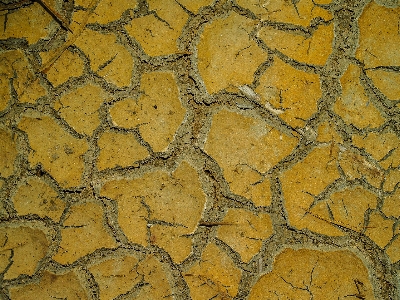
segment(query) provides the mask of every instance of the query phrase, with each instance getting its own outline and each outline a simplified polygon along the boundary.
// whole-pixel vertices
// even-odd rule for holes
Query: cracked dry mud
[[[0,299],[361,299],[400,299],[400,6],[397,0],[354,1],[350,0],[92,0],[46,0],[47,4],[69,23],[70,32],[36,1],[0,1],[0,30]]]

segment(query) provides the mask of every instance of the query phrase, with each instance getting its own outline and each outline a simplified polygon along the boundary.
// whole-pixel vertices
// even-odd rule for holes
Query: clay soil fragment
[[[66,273],[61,275],[57,275],[51,272],[45,271],[39,282],[20,287],[12,288],[10,292],[11,296],[11,299],[26,300],[38,299],[45,300],[63,299],[74,300],[83,300],[88,299],[86,292],[82,286],[76,274],[72,271]]]
[[[400,37],[398,29],[398,25],[400,12],[400,7],[396,8],[388,8],[377,4],[376,1],[371,1],[365,8],[359,19],[360,37],[359,46],[355,56],[362,61],[365,65],[368,68],[380,66],[396,66],[400,65],[400,53],[398,50],[400,43]]]
[[[214,20],[211,24],[207,24],[201,37],[198,47],[198,67],[207,89],[210,94],[217,92],[232,85],[239,86],[249,84],[253,81],[253,74],[259,65],[267,59],[268,55],[260,49],[254,41],[249,38],[249,34],[256,23],[252,20],[246,18],[235,13],[231,13],[228,17]]]
[[[189,10],[194,13],[197,13],[201,8],[205,6],[210,5],[213,3],[213,0],[179,0],[178,2],[183,5],[183,6]]]
[[[29,44],[34,44],[41,38],[45,37],[48,33],[48,28],[53,19],[51,15],[47,12],[39,2],[34,2],[33,4],[13,11],[7,15],[0,15],[0,39],[15,38],[26,38]],[[15,2],[17,1],[5,1],[5,3]],[[5,22],[5,17],[8,20]],[[48,2],[53,2],[51,1],[45,0]]]
[[[61,231],[62,240],[58,251],[53,258],[56,261],[62,264],[68,264],[73,262],[79,258],[96,250],[102,248],[114,248],[116,245],[113,239],[107,232],[103,226],[103,209],[97,204],[89,202],[89,203],[76,205],[72,207],[66,220],[63,224],[64,227]]]
[[[385,168],[393,167],[395,168],[400,165],[400,148],[398,147],[400,144],[400,140],[396,134],[391,132],[385,132],[379,133],[372,132],[365,136],[355,135],[353,137],[353,141],[354,145],[365,150],[372,155],[375,160],[379,161],[380,165]]]
[[[100,288],[100,299],[113,299],[119,295],[129,291],[137,284],[141,281],[141,277],[137,271],[138,259],[133,256],[122,256],[124,257],[110,258],[100,263],[89,268]]]
[[[313,32],[311,37],[307,37],[276,29],[264,27],[259,33],[259,37],[266,43],[269,48],[278,50],[287,56],[299,62],[314,65],[324,65],[332,50],[332,41],[334,36],[333,31],[333,24],[321,26],[314,32]]]
[[[141,260],[133,256],[129,255],[120,257],[112,257],[90,267],[89,269],[95,278],[100,290],[100,300],[120,299],[119,295],[126,295],[121,299],[167,299],[171,297],[171,287],[165,270],[165,266],[152,255],[148,255]]]
[[[101,137],[98,142],[100,149],[100,154],[98,158],[98,166],[99,170],[110,168],[117,166],[126,167],[132,165],[137,161],[146,158],[149,154],[146,148],[139,143],[132,134],[117,133],[111,132],[105,132]]]
[[[41,179],[35,178],[29,178],[26,182],[19,187],[13,198],[14,205],[19,215],[36,214],[42,217],[48,217],[52,219],[56,222],[58,222],[65,207],[65,203],[59,198],[57,192]]]
[[[260,172],[264,172],[273,166],[290,153],[295,146],[297,139],[283,134],[271,127],[264,121],[237,113],[225,110],[221,110],[213,118],[211,129],[209,133],[205,147],[206,152],[214,158],[223,169],[224,175],[231,187],[232,191],[239,193],[244,196],[251,196],[252,201],[257,205],[268,205],[271,199],[266,199],[263,194],[259,193],[259,189],[266,189],[268,194],[268,182],[265,183],[255,184],[261,179]],[[250,175],[245,178],[241,174],[243,171]]]
[[[326,220],[331,221],[325,203],[321,203],[322,208],[317,206],[310,213],[309,209],[314,200],[313,195],[317,195],[323,191],[325,187],[339,177],[334,158],[336,148],[330,149],[330,147],[324,147],[322,148],[316,148],[302,161],[293,166],[290,170],[286,171],[282,177],[283,192],[285,200],[285,206],[288,213],[290,224],[300,229],[305,228],[324,234],[333,236],[342,235],[342,233]]]
[[[349,180],[353,180],[356,178],[365,178],[374,186],[378,188],[380,187],[381,183],[384,178],[384,174],[380,167],[368,161],[366,158],[352,150],[347,150],[339,154],[339,163],[345,174]]]
[[[383,217],[380,213],[374,213],[369,216],[369,221],[367,229],[365,234],[373,240],[379,247],[384,248],[389,242],[393,236],[393,227],[394,221]]]
[[[186,235],[193,233],[200,219],[205,203],[205,197],[200,184],[197,173],[187,162],[182,162],[178,168],[171,174],[160,170],[149,173],[132,180],[116,180],[105,183],[101,191],[102,195],[110,197],[118,203],[118,218],[120,226],[130,240],[141,245],[155,244],[166,250],[175,262],[180,262],[190,254],[192,242]],[[148,240],[147,229],[150,228],[151,236]],[[154,222],[158,220],[167,223]],[[147,226],[148,222],[154,224]]]
[[[275,59],[273,65],[267,69],[260,79],[260,84],[255,91],[260,96],[260,100],[263,105],[276,109],[280,111],[279,116],[290,125],[294,127],[303,127],[305,124],[304,120],[307,120],[317,109],[317,102],[322,94],[320,86],[319,76],[315,74],[311,74],[296,69],[279,59]]]
[[[371,192],[361,187],[354,187],[356,188],[351,188],[332,194],[328,202],[333,218],[333,222],[351,228],[351,229],[359,232],[364,229],[364,215],[367,209],[372,209],[376,207],[377,201],[377,196]]]
[[[322,24],[309,36],[304,36],[294,32],[275,29],[267,26],[261,29],[258,35],[271,49],[276,49],[288,56],[300,62],[317,65],[324,65],[332,50],[333,32],[333,24]],[[270,0],[239,0],[238,4],[250,10],[263,20],[274,23],[301,26],[303,31],[307,31],[306,27],[310,26],[314,19],[321,19],[328,21],[332,19],[331,13],[324,9],[315,5],[311,0],[288,1],[282,0],[268,1]]]
[[[232,299],[237,294],[239,281],[241,276],[241,272],[234,264],[231,259],[214,244],[209,244],[203,251],[200,261],[193,265],[184,275],[184,277],[190,288],[190,296],[194,299],[198,300],[219,299],[217,300]]]
[[[374,84],[384,95],[388,97],[389,100],[396,100],[400,99],[400,74],[392,71],[378,70],[368,70],[366,73],[372,80]]]
[[[51,67],[46,73],[47,77],[55,87],[65,82],[72,77],[77,77],[81,76],[83,72],[84,64],[82,60],[77,53],[69,51],[64,51],[63,53]],[[46,62],[50,60],[55,53],[55,51],[51,51],[49,52],[45,52],[41,53],[42,60]]]
[[[398,236],[390,243],[391,244],[387,247],[386,252],[389,256],[392,262],[394,263],[400,260],[400,237]]]
[[[400,141],[398,116],[400,105],[400,0],[0,0],[0,299],[21,300],[160,300],[165,299],[236,300],[346,300],[397,299],[400,286]],[[44,2],[64,17],[70,32],[42,7]]]
[[[137,5],[138,0],[119,0],[117,3],[112,0],[101,0],[93,13],[89,18],[88,23],[95,23],[106,24],[118,20],[125,11],[129,9],[135,9]],[[83,1],[84,3],[88,1]],[[87,4],[83,3],[81,4]]]
[[[337,130],[333,121],[331,120],[327,120],[329,121],[322,122],[319,126],[317,130],[318,135],[316,140],[319,142],[330,142],[332,146],[336,143],[342,143],[343,141],[341,137],[336,130]]]
[[[345,299],[351,295],[362,295],[364,299],[375,299],[367,268],[357,256],[348,250],[334,251],[325,252],[321,251],[304,249],[296,250],[290,249],[286,249],[276,257],[272,271],[261,277],[252,289],[249,298],[250,300],[263,299],[298,299],[302,300],[311,299]]]
[[[86,141],[80,140],[75,138],[67,132],[62,129],[52,118],[45,116],[39,116],[35,118],[27,117],[23,117],[21,121],[18,125],[19,128],[27,133],[30,146],[32,150],[29,156],[29,161],[32,167],[39,163],[56,179],[61,186],[66,187],[74,186],[80,184],[80,180],[83,170],[83,161],[82,156],[88,148]]]
[[[136,100],[128,98],[115,104],[109,111],[115,125],[126,128],[132,128],[139,127],[140,133],[144,140],[150,144],[154,151],[165,151],[169,144],[173,139],[175,132],[182,121],[183,121],[186,110],[182,105],[179,99],[179,92],[173,74],[168,72],[153,72],[142,75],[140,88],[144,93]]]
[[[311,21],[315,18],[319,17],[329,21],[333,16],[328,11],[320,7],[314,5],[312,0],[299,0],[294,2],[282,0],[276,0],[272,1],[268,0],[236,0],[239,5],[252,11],[263,20],[269,20],[277,22],[281,22],[304,26],[309,26]],[[314,1],[316,3],[327,2],[327,0],[321,1]]]
[[[257,215],[241,209],[230,209],[222,221],[223,225],[218,228],[217,237],[225,242],[241,255],[241,257],[244,262],[249,262],[252,257],[259,251],[262,245],[262,241],[273,234],[271,218],[266,214],[261,214]]]
[[[324,65],[332,51],[333,31],[333,24],[321,24],[314,32],[310,32],[306,27],[310,26],[315,18],[327,21],[332,19],[331,13],[324,9],[315,5],[311,0],[288,1],[280,0],[275,1],[261,0],[262,1],[254,0],[239,0],[238,4],[244,6],[252,11],[263,20],[274,23],[300,26],[302,32],[308,32],[311,36],[297,32],[274,29],[273,26],[269,27],[267,25],[259,31],[258,36],[266,43],[269,48],[279,50],[284,54],[300,62],[316,65]]]
[[[115,34],[103,34],[96,31],[85,29],[74,44],[80,48],[88,55],[91,62],[91,68],[101,76],[112,83],[119,87],[126,86],[130,84],[134,62],[131,55],[127,49],[117,42]]]
[[[11,80],[20,102],[34,103],[37,99],[45,94],[45,89],[40,84],[38,80],[34,80],[35,78],[27,59],[22,51],[18,50],[0,52],[0,111],[5,109],[11,97]]]
[[[181,33],[183,27],[187,20],[188,16],[183,9],[179,6],[178,1],[170,0],[165,0],[161,1],[157,0],[149,0],[149,8],[157,13],[158,18],[153,15],[147,15],[140,18],[135,18],[127,25],[125,27],[129,34],[139,42],[146,54],[153,56],[167,55],[179,52],[177,45],[177,40]]]
[[[388,174],[386,175],[384,183],[384,190],[387,191],[393,191],[398,183],[400,183],[400,169],[393,169],[395,170],[390,170]]]
[[[336,102],[334,106],[334,111],[342,117],[346,123],[352,124],[359,128],[371,127],[374,128],[380,126],[385,120],[375,106],[371,102],[366,93],[359,80],[360,74],[359,68],[351,64],[341,79],[341,83],[343,88],[342,94]]]
[[[40,230],[21,226],[19,227],[4,227],[0,228],[0,266],[2,273],[11,262],[11,267],[4,273],[4,279],[12,279],[24,274],[29,275],[33,275],[37,269],[39,261],[45,256],[48,250],[49,243],[45,234]]]
[[[54,107],[60,114],[77,132],[89,135],[91,135],[100,123],[98,112],[100,106],[107,98],[106,93],[98,86],[92,84],[88,84],[65,95],[55,103]]]
[[[17,153],[15,140],[10,132],[7,130],[0,128],[0,176],[5,177],[9,177],[14,171],[14,163],[17,156]]]
[[[170,284],[168,280],[167,273],[165,270],[165,266],[152,255],[148,255],[144,260],[140,262],[137,268],[137,273],[142,277],[145,284],[140,290],[135,299],[166,299],[171,298],[172,293]]]
[[[233,176],[231,181],[228,182],[231,190],[233,193],[244,196],[253,202],[257,206],[268,206],[271,202],[271,185],[269,179],[262,176],[255,170],[249,166],[244,164],[240,164],[233,168],[232,171]],[[229,170],[225,169],[225,174],[229,174]]]
[[[394,193],[384,198],[384,204],[382,208],[382,212],[384,212],[386,216],[392,216],[398,218],[400,217],[400,207],[399,203],[400,199],[400,189],[397,189]]]

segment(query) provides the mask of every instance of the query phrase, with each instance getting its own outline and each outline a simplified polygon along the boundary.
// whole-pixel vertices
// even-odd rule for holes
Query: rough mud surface
[[[400,8],[397,0],[361,1],[331,0],[137,0],[49,1],[45,2],[56,14],[37,1],[1,1],[0,9],[0,299],[400,299]]]

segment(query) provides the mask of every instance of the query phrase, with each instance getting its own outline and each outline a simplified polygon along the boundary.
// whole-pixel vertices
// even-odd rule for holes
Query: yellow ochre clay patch
[[[240,209],[230,209],[222,222],[222,226],[219,227],[217,236],[229,245],[240,254],[243,261],[247,262],[261,249],[262,241],[272,235],[272,223],[268,214],[261,214],[257,215]]]
[[[75,44],[83,50],[89,57],[91,61],[91,65],[92,69],[107,80],[119,87],[125,86],[130,84],[131,74],[133,68],[134,62],[132,57],[127,50],[123,46],[116,42],[116,38],[115,35],[109,34],[103,34],[86,29],[78,39]],[[113,43],[112,47],[108,46]]]
[[[341,83],[343,87],[342,95],[335,103],[334,109],[345,121],[354,125],[359,128],[372,127],[379,127],[384,121],[384,119],[380,113],[369,99],[359,81],[360,73],[359,68],[351,64],[341,79]]]
[[[289,220],[292,225],[301,228],[307,228],[314,231],[328,235],[335,236],[343,234],[331,224],[323,219],[329,220],[327,210],[322,216],[317,205],[316,209],[318,213],[309,213],[309,209],[314,200],[314,196],[316,196],[324,190],[328,184],[332,183],[335,179],[339,178],[339,173],[334,162],[334,154],[329,147],[315,148],[306,158],[284,173],[282,177],[283,194],[285,199],[285,206],[288,212]]]
[[[81,204],[73,206],[69,212],[67,218],[63,224],[63,229],[61,230],[62,240],[60,247],[57,253],[54,257],[54,260],[62,264],[68,264],[73,262],[79,258],[94,251],[95,250],[103,247],[106,248],[111,248],[115,247],[115,243],[113,239],[105,230],[103,226],[103,212],[100,205],[90,202],[89,203]],[[76,243],[77,239],[81,242]]]
[[[233,298],[237,293],[241,272],[234,264],[231,259],[214,244],[209,244],[203,251],[200,262],[195,263],[184,275],[190,289],[190,294],[193,299],[203,300],[212,298],[217,299],[225,299]]]
[[[65,82],[72,77],[77,77],[81,76],[83,72],[84,64],[82,60],[76,52],[65,51],[46,73],[48,78],[52,84],[56,86],[61,84]],[[49,61],[54,54],[54,50],[49,52],[42,52],[41,56],[45,62]]]
[[[157,17],[154,15],[149,15],[134,19],[128,24],[125,27],[129,34],[139,42],[146,54],[153,56],[165,55],[179,52],[177,45],[177,40],[181,33],[181,31],[187,20],[187,15],[179,5],[177,1],[169,0],[162,1],[152,0],[149,3],[149,7],[157,13]]]
[[[49,242],[44,234],[41,230],[23,226],[17,227],[4,227],[0,228],[0,232],[1,246],[0,250],[2,254],[0,257],[0,267],[3,273],[5,271],[4,279],[13,279],[23,274],[32,275],[37,271],[39,261],[45,256],[48,251]],[[8,270],[5,269],[9,266]]]
[[[88,148],[86,141],[78,139],[74,137],[59,126],[52,118],[46,116],[33,118],[29,117],[24,117],[18,125],[19,128],[27,133],[30,146],[32,150],[29,156],[30,165],[34,166],[39,163],[64,187],[79,185],[81,176],[83,171],[83,160],[82,156]]]
[[[233,13],[225,18],[215,20],[204,28],[198,47],[198,67],[207,89],[208,93],[214,93],[226,88],[230,85],[238,86],[251,83],[253,79],[253,74],[259,65],[267,59],[268,55],[259,48],[256,43],[249,38],[250,30],[256,23],[237,14]]]
[[[36,2],[32,5],[21,8],[5,15],[0,15],[0,39],[13,38],[26,38],[29,44],[33,44],[48,34],[48,28],[53,19],[52,18],[41,4]],[[54,1],[47,1],[50,2]]]
[[[135,138],[132,134],[117,133],[109,132],[105,132],[101,137],[98,142],[100,149],[100,154],[98,160],[98,167],[100,171],[106,168],[110,168],[118,166],[125,167],[132,165],[136,161],[146,158],[149,154],[145,147],[140,144]]]
[[[141,281],[141,276],[137,271],[138,259],[133,256],[124,256],[117,258],[111,258],[98,264],[93,266],[89,269],[95,278],[99,285],[101,298],[104,299],[112,299],[121,294],[125,293],[133,288],[137,284]]]
[[[365,8],[359,20],[360,36],[360,43],[355,56],[362,61],[367,68],[380,66],[399,65],[400,63],[400,56],[399,51],[396,51],[400,42],[400,36],[398,33],[398,19],[400,12],[400,8],[389,8],[378,5],[375,1],[371,1]]]
[[[0,111],[5,109],[11,97],[11,79],[14,88],[19,97],[19,101],[25,103],[33,103],[40,97],[46,94],[45,90],[35,78],[33,73],[29,67],[28,61],[25,55],[20,50],[13,50],[0,53],[0,96]]]
[[[42,299],[67,298],[73,300],[88,299],[86,292],[84,288],[81,284],[77,275],[72,271],[68,272],[64,274],[57,275],[46,270],[41,278],[39,283],[28,284],[28,285],[11,289],[11,295],[12,299],[16,299],[27,300],[34,298],[39,294],[41,295]]]
[[[265,106],[269,105],[280,111],[279,116],[286,122],[295,127],[300,126],[304,126],[304,121],[312,115],[317,110],[317,102],[322,94],[319,81],[319,76],[315,74],[310,74],[296,69],[285,63],[280,59],[276,59],[271,67],[268,68],[260,79],[260,84],[255,91],[259,94],[261,102]]]
[[[91,135],[92,133],[100,123],[98,112],[100,105],[104,102],[107,97],[105,93],[100,87],[90,84],[88,84],[70,93],[65,95],[55,103],[54,107],[67,122],[77,131],[84,134]]]
[[[265,172],[291,152],[296,143],[296,138],[288,136],[271,127],[261,120],[249,117],[233,112],[222,110],[214,116],[211,129],[207,139],[205,149],[207,153],[214,157],[224,170],[224,175],[230,184],[232,190],[244,196],[250,195],[253,202],[257,205],[268,205],[270,201],[265,194],[258,194],[256,190],[261,188],[265,184],[268,191],[268,182],[264,183],[255,184],[261,179],[260,172]],[[246,178],[241,178],[239,169],[242,167],[250,173]]]
[[[374,299],[374,295],[366,267],[356,255],[347,250],[326,252],[314,250],[302,249],[297,250],[291,249],[286,249],[277,256],[274,262],[273,270],[260,278],[251,291],[249,299],[253,300],[258,299],[282,299],[283,297],[289,299],[308,299],[313,296],[317,299],[328,298],[333,299],[345,297],[352,295],[362,295],[367,299]]]
[[[139,178],[132,180],[122,180],[110,181],[103,186],[101,193],[113,199],[118,203],[119,214],[119,222],[122,229],[131,241],[142,245],[155,244],[168,251],[174,261],[180,262],[190,254],[192,242],[186,235],[192,233],[200,220],[205,203],[205,197],[201,189],[197,173],[187,162],[183,162],[171,175],[164,171],[157,171],[146,174]],[[149,227],[151,236],[148,240],[147,232]],[[166,223],[156,222],[158,220]]]
[[[183,120],[186,111],[179,99],[179,94],[173,74],[164,72],[152,72],[154,73],[144,74],[141,80],[141,87],[143,94],[138,100],[128,99],[116,103],[109,111],[114,123],[118,126],[126,128],[133,128],[138,127],[143,139],[148,142],[154,151],[165,151],[171,141],[179,125]]]
[[[13,199],[14,205],[19,215],[36,214],[42,217],[48,217],[58,222],[65,208],[65,204],[58,196],[57,192],[52,189],[46,182],[34,177],[28,179],[17,191]]]
[[[15,139],[9,131],[4,129],[0,128],[0,175],[3,177],[7,177],[11,175],[14,171],[14,163],[18,153],[16,147]]]

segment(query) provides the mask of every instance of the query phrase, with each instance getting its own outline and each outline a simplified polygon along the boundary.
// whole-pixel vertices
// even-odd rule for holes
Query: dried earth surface
[[[396,0],[96,0],[75,0],[17,1],[7,0],[0,3],[0,299],[22,300],[41,299],[106,299],[220,299],[400,299],[400,2]]]

